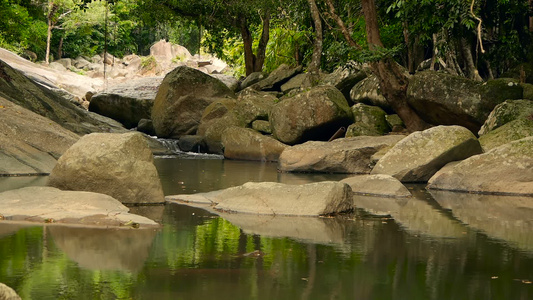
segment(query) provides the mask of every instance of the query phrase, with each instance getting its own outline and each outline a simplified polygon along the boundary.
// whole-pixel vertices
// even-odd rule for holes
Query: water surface
[[[217,216],[200,209],[174,204],[164,206],[135,208],[134,212],[145,215],[162,223],[161,230],[117,230],[40,226],[27,227],[1,224],[0,229],[0,281],[12,287],[25,299],[533,299],[533,199],[524,197],[500,197],[440,192],[428,193],[412,185],[413,199],[396,199],[359,196],[353,199],[359,208],[351,215],[333,218],[295,218],[230,214]],[[211,159],[179,159],[163,158],[156,162],[166,194],[205,192],[242,184],[249,181],[273,181],[294,184],[326,180],[340,180],[347,175],[277,173],[275,164]],[[41,181],[20,181],[0,180],[0,187],[45,184]]]

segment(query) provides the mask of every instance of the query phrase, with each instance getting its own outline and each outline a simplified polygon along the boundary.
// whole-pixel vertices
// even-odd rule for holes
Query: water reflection
[[[18,229],[0,226],[0,281],[12,287],[25,299],[370,299],[533,299],[533,254],[531,250],[531,198],[518,199],[476,200],[475,195],[461,194],[465,201],[434,195],[435,199],[423,191],[413,190],[413,199],[358,198],[358,206],[377,215],[391,215],[394,219],[371,216],[359,210],[344,219],[287,218],[227,215],[222,218],[202,209],[173,204],[140,211],[162,221],[164,227],[151,235],[141,231],[132,230],[125,234],[107,230],[100,231],[75,229],[34,227]],[[162,180],[172,194],[206,192],[257,180],[303,182],[314,179],[303,174],[279,174],[273,164],[227,162],[175,162],[158,160]]]
[[[519,248],[533,253],[533,198],[529,197],[484,195],[478,194],[455,193],[453,192],[431,190],[430,192],[438,203],[444,208],[450,210],[454,217],[471,227],[482,231],[492,237],[506,241]]]
[[[119,270],[135,272],[141,269],[147,259],[156,231],[147,229],[140,230],[126,229],[81,228],[61,226],[51,226],[48,230],[56,245],[72,260],[78,263],[80,267],[92,270]]]

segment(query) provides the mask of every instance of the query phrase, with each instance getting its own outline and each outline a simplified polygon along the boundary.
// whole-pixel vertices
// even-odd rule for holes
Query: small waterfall
[[[178,139],[169,139],[157,138],[157,142],[158,141],[173,153],[176,154],[180,154],[185,152],[181,151],[178,145]]]

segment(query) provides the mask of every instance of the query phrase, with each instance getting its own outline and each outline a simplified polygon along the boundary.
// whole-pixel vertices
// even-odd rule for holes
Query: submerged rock
[[[483,152],[477,139],[468,129],[458,126],[438,126],[426,130],[413,133],[398,143],[381,158],[372,170],[371,174],[387,174],[392,176],[403,182],[424,182],[430,179],[438,170],[451,161],[455,161],[464,159]]]
[[[301,172],[350,173],[368,174],[371,170],[370,164],[372,156],[381,149],[389,147],[397,143],[405,137],[400,135],[385,136],[377,137],[362,136],[358,137],[337,139],[330,142],[324,142],[312,141],[290,147],[283,151],[279,159],[279,167],[280,171]]]
[[[483,154],[474,156],[442,170],[435,174],[429,181],[428,188],[433,189],[483,193],[528,195],[533,195],[533,137],[529,137],[503,145]]]
[[[226,212],[245,213],[251,214],[268,215],[309,216],[319,216],[347,211],[352,209],[352,191],[347,184],[336,182],[327,181],[300,185],[292,185],[270,182],[255,183],[249,182],[243,185],[213,192],[193,195],[186,195],[166,196],[167,200],[174,201],[178,200],[200,204],[211,204],[215,210]]]
[[[389,175],[378,174],[376,175],[360,175],[346,178],[340,181],[340,182],[348,184],[352,189],[355,194],[375,195],[389,197],[410,197],[412,196],[408,189],[397,179]]]
[[[164,195],[157,171],[153,163],[153,156],[142,134],[137,132],[122,134],[111,134],[97,133],[84,136],[61,156],[50,175],[48,185],[66,190],[73,190],[97,192],[109,195],[124,203],[164,203]]]
[[[144,217],[128,213],[129,209],[118,201],[110,196],[98,193],[79,191],[62,191],[56,188],[50,187],[27,187],[19,189],[12,190],[0,193],[0,213],[1,215],[14,221],[28,221],[44,223],[73,224],[104,226],[143,227],[148,226],[157,228],[158,224],[151,220]]]

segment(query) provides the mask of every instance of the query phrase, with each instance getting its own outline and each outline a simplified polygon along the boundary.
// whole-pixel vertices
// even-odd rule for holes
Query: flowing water
[[[533,299],[533,197],[501,197],[441,192],[426,192],[419,186],[409,186],[415,197],[410,199],[377,198],[360,196],[353,198],[358,208],[352,215],[330,218],[297,218],[226,214],[221,217],[199,209],[176,204],[133,208],[134,212],[154,219],[164,224],[160,230],[117,230],[43,226],[20,226],[0,224],[0,281],[14,288],[23,299]],[[274,164],[223,160],[200,156],[193,158],[157,158],[156,162],[166,194],[188,194],[215,190],[242,184],[249,181],[274,181],[295,184],[326,180],[340,180],[348,175],[278,173]],[[0,178],[0,191],[24,186],[45,184],[47,177],[27,178]]]

